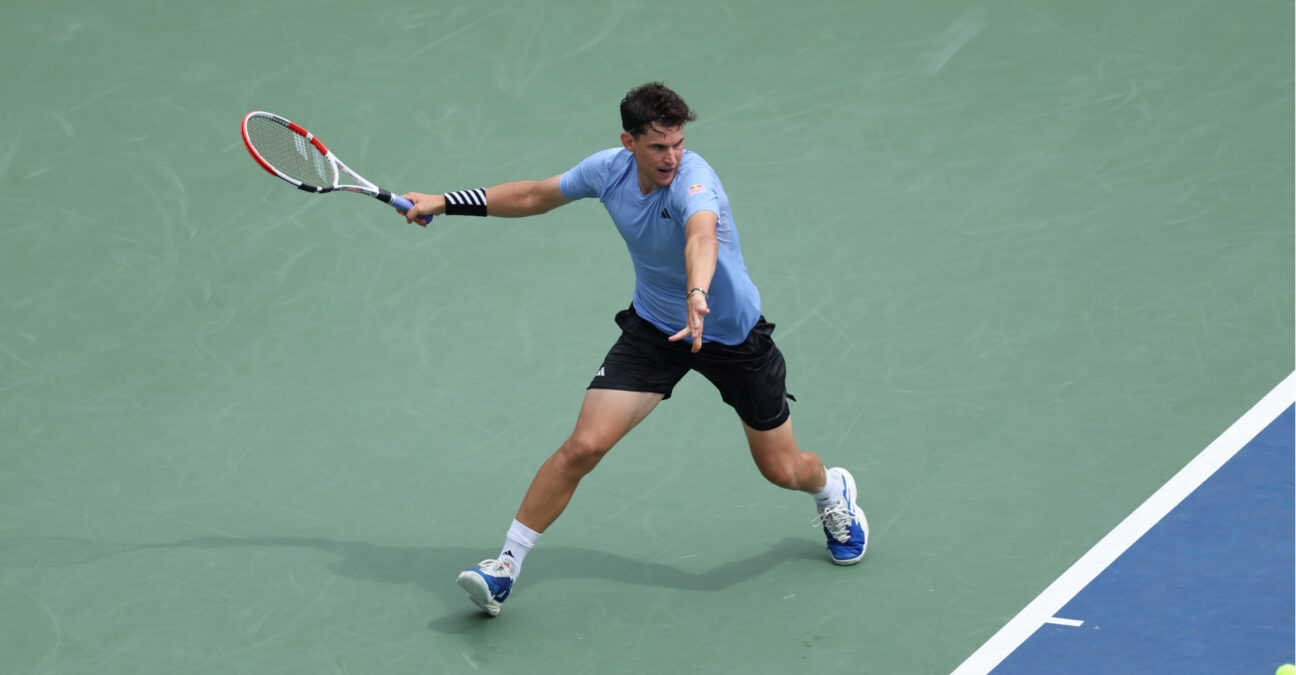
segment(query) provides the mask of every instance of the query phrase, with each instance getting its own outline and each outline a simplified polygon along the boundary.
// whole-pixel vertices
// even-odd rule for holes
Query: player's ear
[[[634,136],[628,132],[623,132],[621,135],[621,140],[625,149],[633,153],[634,149],[633,145],[634,143]]]

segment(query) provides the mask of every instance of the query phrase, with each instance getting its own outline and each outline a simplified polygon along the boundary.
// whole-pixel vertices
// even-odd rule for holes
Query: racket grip
[[[413,208],[413,203],[401,196],[393,194],[391,200],[390,204],[397,209],[400,213],[404,214]],[[430,215],[420,216],[416,219],[422,226],[426,227],[434,218]]]

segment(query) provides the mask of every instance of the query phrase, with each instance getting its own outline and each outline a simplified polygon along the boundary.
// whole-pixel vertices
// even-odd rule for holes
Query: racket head
[[[262,111],[252,111],[242,119],[241,130],[244,145],[255,162],[269,173],[303,190],[310,192],[327,192],[337,188],[339,173],[338,164],[325,145],[304,128],[279,115]]]

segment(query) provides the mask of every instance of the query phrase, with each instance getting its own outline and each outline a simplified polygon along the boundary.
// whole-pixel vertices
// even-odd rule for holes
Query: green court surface
[[[1293,369],[1293,5],[1279,2],[1105,1],[709,3],[655,2],[114,2],[13,0],[0,23],[0,665],[5,673],[948,673]],[[306,196],[263,174],[242,149],[237,123],[248,110],[270,110],[303,123],[360,173],[394,190],[444,191],[554,175],[618,140],[617,103],[628,88],[659,78],[700,112],[686,142],[718,169],[732,202],[746,258],[787,361],[799,444],[854,472],[873,531],[868,557],[853,569],[827,563],[810,498],[766,485],[752,465],[736,418],[701,376],[692,376],[585,481],[568,511],[540,540],[500,618],[483,620],[453,582],[458,571],[495,554],[533,472],[571,429],[584,387],[618,332],[611,317],[630,302],[631,270],[622,242],[595,200],[526,220],[443,218],[424,231],[360,195]]]

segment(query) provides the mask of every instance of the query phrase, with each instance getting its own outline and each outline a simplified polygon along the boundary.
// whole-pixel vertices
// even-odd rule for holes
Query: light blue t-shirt
[[[686,286],[687,280],[684,256],[686,221],[701,210],[717,213],[718,250],[716,270],[706,298],[710,313],[704,320],[703,341],[734,345],[744,341],[761,314],[760,294],[748,276],[726,195],[713,169],[699,155],[686,150],[671,185],[643,195],[638,185],[635,156],[622,147],[596,152],[560,177],[560,190],[570,200],[597,197],[604,204],[626,244],[635,269],[634,307],[639,315],[665,333],[674,334],[687,324]]]

